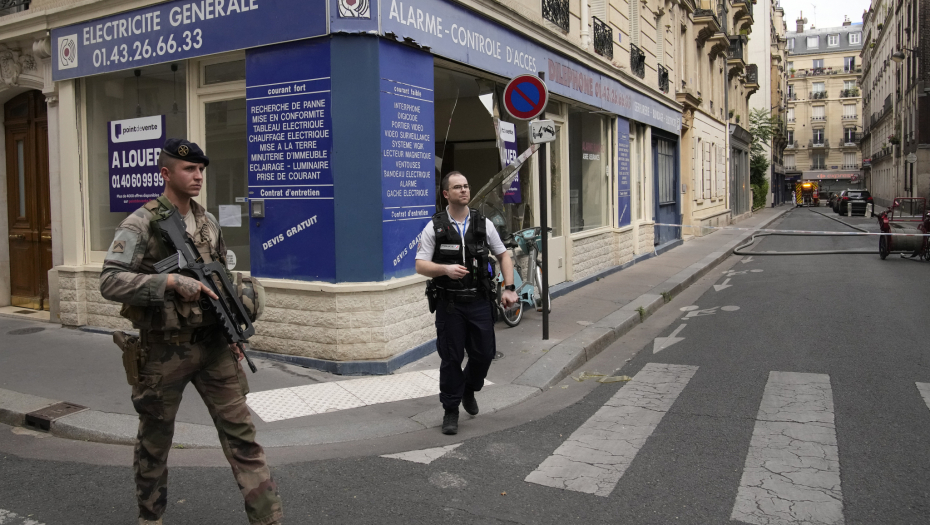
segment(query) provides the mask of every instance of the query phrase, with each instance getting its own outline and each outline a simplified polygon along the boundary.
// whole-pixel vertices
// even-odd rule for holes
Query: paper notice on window
[[[242,209],[241,205],[219,205],[219,222],[221,227],[242,227]]]

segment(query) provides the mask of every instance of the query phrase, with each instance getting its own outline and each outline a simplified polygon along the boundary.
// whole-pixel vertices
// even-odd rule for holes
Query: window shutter
[[[608,23],[607,18],[607,0],[592,0],[589,2],[590,8],[590,15],[597,18],[606,24]]]
[[[721,146],[722,147],[717,147],[717,197],[724,197],[726,192],[725,159],[725,148]]]
[[[712,161],[711,157],[712,145],[705,142],[704,145],[704,170],[703,193],[703,198],[708,199],[712,197],[711,188],[711,161]]]
[[[632,43],[637,46],[640,46],[639,35],[639,25],[640,19],[639,0],[630,0],[629,4],[630,8],[630,38]]]
[[[698,150],[700,146],[699,142],[697,138],[693,138],[693,143],[691,164],[692,166],[692,186],[693,200],[697,201],[701,199],[700,182],[700,175],[701,169]]]

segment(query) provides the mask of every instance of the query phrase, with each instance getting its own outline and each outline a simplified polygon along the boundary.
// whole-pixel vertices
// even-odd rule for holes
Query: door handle
[[[49,234],[45,234],[41,235],[41,240],[44,241],[50,241],[52,240],[52,236]]]
[[[25,239],[25,235],[21,234],[10,234],[9,237],[9,239],[14,240],[23,240]]]

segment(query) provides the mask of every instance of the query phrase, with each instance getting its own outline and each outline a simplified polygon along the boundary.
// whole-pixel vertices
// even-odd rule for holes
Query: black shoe
[[[442,433],[448,435],[453,435],[457,434],[458,426],[458,418],[459,414],[457,410],[453,411],[449,410],[446,410],[444,415],[442,427]]]
[[[475,398],[475,392],[469,389],[466,389],[463,396],[462,401],[462,406],[469,415],[476,416],[479,412],[479,408],[477,402]]]

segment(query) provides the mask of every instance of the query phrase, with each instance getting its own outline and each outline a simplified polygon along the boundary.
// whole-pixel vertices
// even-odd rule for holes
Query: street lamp
[[[897,63],[903,63],[906,57],[902,51],[899,51],[892,54],[891,59]],[[916,49],[903,48],[903,51],[916,52]]]

